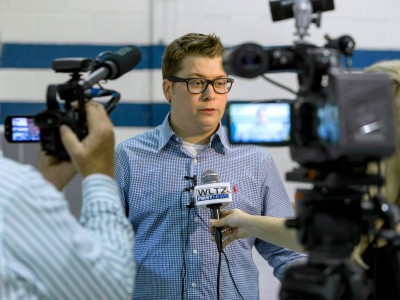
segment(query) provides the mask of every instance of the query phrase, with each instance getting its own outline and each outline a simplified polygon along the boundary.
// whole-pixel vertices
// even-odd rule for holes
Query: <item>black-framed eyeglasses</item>
[[[229,92],[235,79],[229,78],[218,78],[213,80],[209,80],[201,78],[183,78],[172,76],[168,76],[168,80],[172,82],[186,82],[187,88],[188,91],[193,94],[198,94],[203,93],[207,89],[209,84],[211,84],[215,92],[219,94],[224,94]]]

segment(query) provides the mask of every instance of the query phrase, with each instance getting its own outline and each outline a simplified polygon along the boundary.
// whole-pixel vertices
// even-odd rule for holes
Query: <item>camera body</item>
[[[225,70],[230,74],[246,78],[254,78],[268,73],[285,72],[293,72],[297,73],[299,88],[296,99],[292,101],[290,142],[276,145],[290,145],[292,158],[301,165],[308,168],[312,167],[323,168],[334,165],[338,160],[349,162],[365,163],[371,160],[377,160],[387,156],[394,152],[394,132],[391,93],[391,83],[389,77],[384,74],[368,74],[346,71],[341,66],[343,55],[347,55],[354,42],[347,35],[334,41],[330,40],[324,47],[317,47],[303,41],[296,42],[294,46],[274,47],[265,48],[253,43],[243,44],[227,51],[223,61]],[[256,143],[273,147],[274,143],[249,141],[248,143]],[[231,111],[230,106],[235,104],[228,103],[228,118]],[[230,132],[231,140],[235,143],[234,133]]]
[[[52,155],[62,159],[68,160],[69,156],[62,143],[59,131],[61,125],[68,125],[81,141],[88,133],[85,109],[85,103],[95,98],[109,97],[108,101],[103,105],[108,114],[115,108],[120,98],[120,94],[116,91],[104,89],[98,82],[102,80],[116,79],[133,69],[141,61],[141,53],[138,47],[131,45],[123,47],[112,53],[108,51],[100,52],[94,61],[89,58],[60,58],[53,61],[52,67],[55,72],[70,73],[70,78],[67,82],[60,84],[50,84],[47,89],[46,99],[47,109],[35,116],[8,116],[6,124],[6,139],[11,142],[31,142],[33,139],[27,138],[26,140],[13,138],[13,133],[18,131],[17,125],[14,126],[15,120],[22,117],[22,120],[29,120],[33,119],[40,132],[40,140],[42,148],[48,155]],[[86,76],[81,78],[82,73],[89,72]],[[60,105],[60,100],[64,100],[64,104]]]
[[[339,161],[345,162],[349,168],[353,164],[367,163],[372,160],[376,161],[392,154],[395,150],[394,139],[394,126],[392,108],[392,97],[391,84],[388,76],[381,74],[350,73],[335,71],[328,75],[329,84],[325,91],[301,95],[294,104],[294,116],[293,142],[291,146],[291,155],[294,161],[307,168],[331,168]]]
[[[60,126],[64,124],[69,126],[77,135],[79,139],[83,139],[88,133],[83,105],[85,100],[82,87],[81,89],[77,83],[80,78],[80,73],[91,71],[94,65],[93,61],[88,58],[61,58],[53,60],[52,67],[55,72],[64,73],[71,73],[71,79],[63,84],[49,85],[47,88],[46,100],[48,109],[34,116],[7,116],[5,123],[5,137],[8,142],[15,143],[23,143],[40,142],[44,151],[48,154],[56,156],[62,159],[68,159],[68,155],[62,143],[59,131]],[[77,100],[79,104],[74,109],[70,104]],[[58,97],[66,102],[64,106],[60,106]]]
[[[47,110],[37,114],[34,118],[36,124],[40,129],[40,140],[42,148],[48,155],[53,155],[63,159],[68,159],[69,156],[61,140],[59,129],[61,125],[66,125],[71,128],[81,141],[88,133],[84,105],[86,99],[83,88],[78,84],[82,72],[87,72],[93,69],[94,64],[92,60],[88,58],[62,58],[53,60],[52,68],[56,72],[67,73],[71,73],[71,79],[65,83],[61,84],[52,84],[48,86],[46,98],[47,104]],[[61,107],[57,98],[64,100],[65,104]],[[73,101],[78,103],[74,108],[72,105]]]
[[[69,157],[62,142],[59,130],[61,125],[68,125],[81,141],[88,133],[86,119],[84,110],[77,109],[70,107],[65,108],[61,108],[49,109],[38,114],[34,117],[35,123],[40,129],[40,140],[42,148],[48,155],[53,155],[58,157],[61,159],[68,159]]]
[[[350,63],[355,41],[347,34],[332,40],[327,34],[325,45],[318,47],[305,41],[304,37],[309,26],[313,22],[319,26],[322,12],[335,9],[333,0],[297,0],[281,1],[269,1],[273,21],[278,21],[294,17],[299,40],[292,45],[286,46],[263,47],[254,43],[245,43],[228,50],[223,60],[224,69],[230,74],[246,78],[254,78],[269,73],[293,72],[297,74],[299,89],[296,93],[296,99],[292,101],[290,140],[285,143],[272,143],[268,141],[251,141],[247,142],[271,146],[290,145],[292,159],[305,168],[312,168],[334,170],[341,166],[348,171],[354,165],[366,165],[368,161],[382,159],[395,151],[394,138],[395,134],[392,107],[392,98],[391,81],[386,74],[366,74],[345,70],[342,66],[342,62]],[[235,143],[233,132],[229,131],[231,141]],[[233,120],[229,116],[231,110],[228,102],[228,120]]]

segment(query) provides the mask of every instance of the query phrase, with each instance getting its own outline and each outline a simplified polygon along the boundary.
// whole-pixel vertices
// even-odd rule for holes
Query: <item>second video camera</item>
[[[7,116],[5,124],[5,135],[8,142],[36,142],[40,140],[42,148],[48,155],[56,156],[61,159],[70,159],[62,143],[59,131],[60,126],[64,124],[69,126],[75,133],[79,139],[83,139],[88,133],[85,111],[85,102],[101,97],[110,97],[104,107],[109,114],[117,104],[120,98],[120,94],[116,91],[104,89],[98,81],[118,78],[134,68],[139,62],[141,58],[140,50],[135,46],[126,46],[113,53],[109,52],[103,52],[98,55],[94,61],[88,58],[60,58],[53,61],[52,67],[55,72],[70,73],[71,78],[67,82],[60,84],[50,84],[47,89],[46,99],[47,109],[44,111],[34,116]],[[82,73],[91,72],[86,76],[82,78]],[[64,105],[60,105],[59,99],[64,100]]]

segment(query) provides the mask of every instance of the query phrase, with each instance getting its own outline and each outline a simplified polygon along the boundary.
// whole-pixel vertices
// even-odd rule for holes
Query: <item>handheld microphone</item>
[[[220,179],[218,173],[212,170],[207,170],[202,173],[201,178],[202,185],[195,186],[195,194],[196,206],[203,208],[207,208],[211,210],[211,217],[214,219],[220,219],[220,208],[222,208],[229,204],[232,200],[229,183],[219,183]],[[218,251],[220,254],[222,251],[222,237],[221,228],[215,228],[214,233]]]
[[[93,85],[102,80],[110,79],[114,79],[118,78],[131,70],[138,64],[141,59],[141,53],[139,49],[135,46],[126,46],[119,49],[115,52],[109,55],[101,62],[96,66],[94,71],[84,78],[81,79],[78,83],[84,90],[88,89]]]

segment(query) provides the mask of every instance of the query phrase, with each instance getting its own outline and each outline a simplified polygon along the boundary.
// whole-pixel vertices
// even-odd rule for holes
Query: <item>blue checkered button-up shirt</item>
[[[228,143],[226,130],[221,126],[211,138],[210,142],[195,158],[182,146],[182,139],[175,134],[170,127],[167,116],[162,125],[145,133],[122,142],[116,148],[116,178],[124,208],[135,229],[134,255],[138,267],[133,299],[180,299],[183,292],[184,299],[216,299],[218,254],[215,243],[210,240],[209,224],[210,212],[199,208],[188,209],[187,205],[192,197],[191,192],[184,192],[191,182],[183,177],[197,175],[198,179],[205,170],[212,169],[219,173],[221,182],[230,182],[233,192],[233,202],[228,205],[227,209],[238,208],[252,215],[265,215],[279,217],[293,217],[293,211],[282,181],[270,154],[260,147],[250,146],[233,146]],[[248,238],[233,242],[224,249],[233,278],[231,278],[226,261],[222,259],[220,290],[221,299],[241,299],[235,288],[234,283],[244,299],[259,299],[259,287],[258,270],[252,259],[252,248],[255,247],[274,269],[274,274],[279,280],[288,266],[303,255],[254,238]]]

